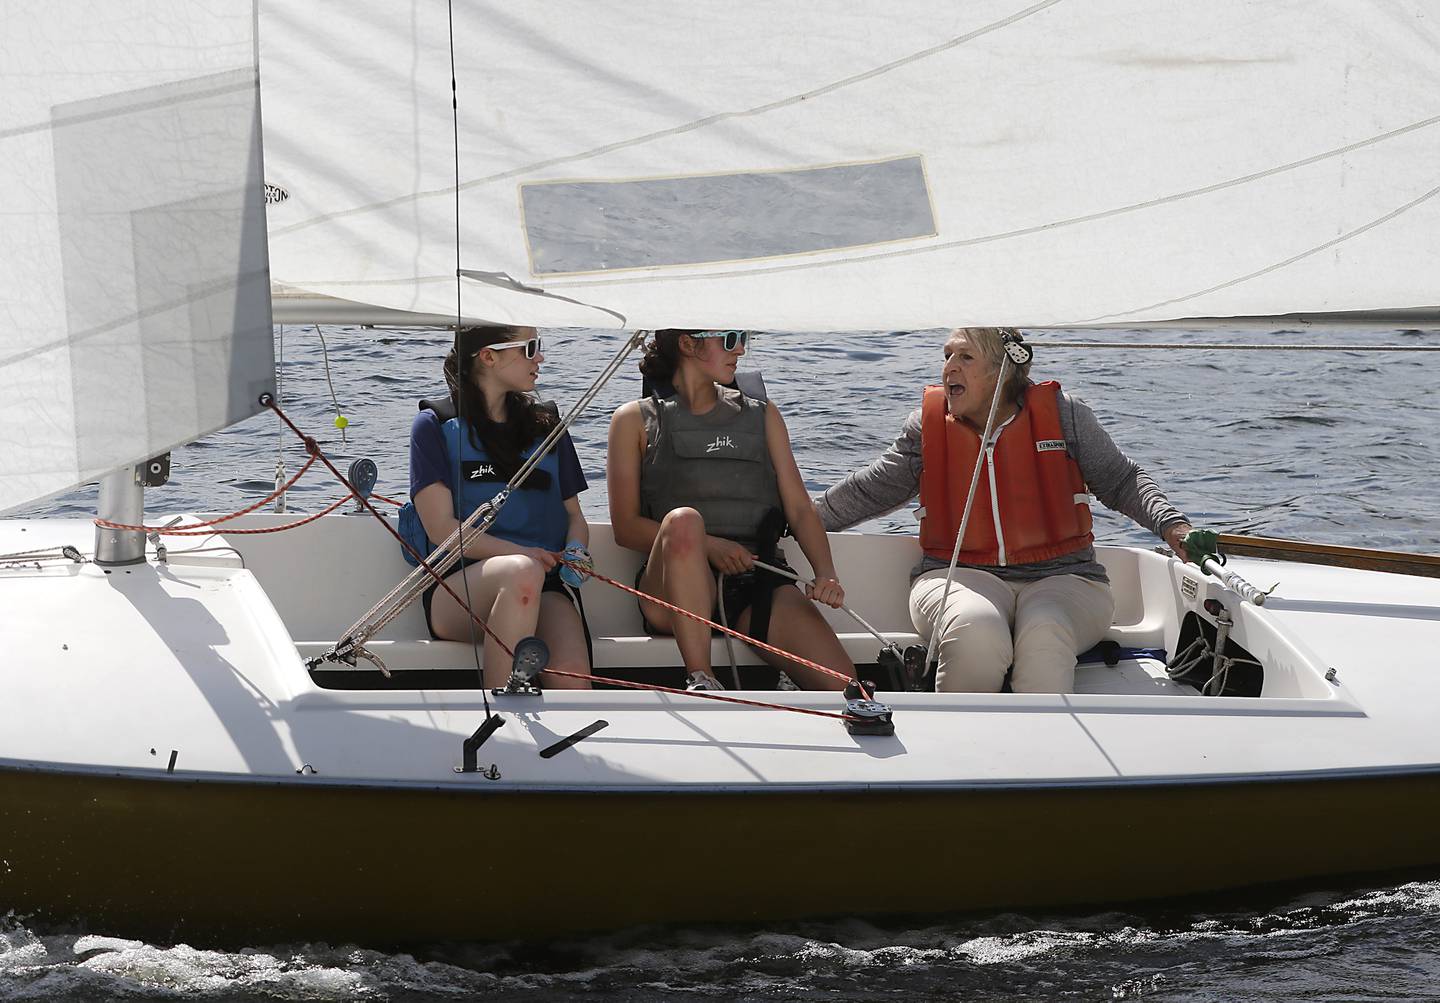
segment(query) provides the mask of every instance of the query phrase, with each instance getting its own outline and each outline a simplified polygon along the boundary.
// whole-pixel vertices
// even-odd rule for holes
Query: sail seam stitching
[[[588,159],[710,126],[722,121],[752,117],[808,100],[883,74],[958,46],[1011,25],[1057,4],[1063,0],[1044,0],[1038,3],[964,34],[890,62],[816,88],[744,110],[721,112],[685,123],[587,150],[521,166],[466,182],[458,188],[464,190],[514,178],[535,171]],[[273,238],[315,225],[357,214],[383,210],[407,203],[448,194],[452,189],[446,188],[414,193],[309,219],[270,231]]]
[[[1027,236],[1063,227],[1095,222],[1120,215],[1141,211],[1239,186],[1311,165],[1390,140],[1440,123],[1440,114],[1388,132],[1258,172],[1145,201],[1013,230],[916,247],[852,256],[837,260],[802,262],[753,268],[741,268],[680,275],[634,275],[601,279],[548,282],[548,286],[554,288],[573,288],[659,281],[689,281],[726,277],[771,274],[912,256]]]

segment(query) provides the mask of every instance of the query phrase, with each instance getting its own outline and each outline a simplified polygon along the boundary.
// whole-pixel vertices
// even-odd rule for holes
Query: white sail
[[[1048,326],[1436,306],[1440,233],[1440,24],[1432,0],[1222,0],[1201,4],[1171,0],[767,3],[756,0],[545,0],[454,3],[463,313],[539,324],[760,327],[811,330],[1005,323]],[[261,36],[268,181],[279,190],[269,215],[273,275],[290,291],[404,311],[454,317],[457,307],[449,28],[446,3],[262,0]]]
[[[0,511],[51,495],[246,417],[273,379],[253,6],[243,4],[106,0],[102,2],[0,3],[0,91],[0,377]]]

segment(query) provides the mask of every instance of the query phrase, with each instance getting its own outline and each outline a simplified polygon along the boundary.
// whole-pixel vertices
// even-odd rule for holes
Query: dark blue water
[[[647,929],[545,945],[437,945],[404,953],[330,944],[266,945],[224,952],[130,941],[124,929],[50,930],[12,916],[0,932],[0,999],[422,999],[437,998],[646,1000],[1117,999],[1440,999],[1440,874],[1256,893],[1223,902],[1181,902],[1087,915],[988,915],[878,924],[859,918],[768,928]],[[1065,340],[1440,346],[1440,332],[1039,333],[1034,377],[1059,379],[1093,406],[1122,448],[1149,470],[1198,526],[1334,543],[1440,553],[1440,481],[1432,454],[1440,437],[1440,354],[1064,349]],[[806,482],[817,491],[866,461],[894,437],[925,381],[938,377],[941,337],[936,331],[891,334],[777,335],[759,338],[751,353],[785,415]],[[289,328],[284,335],[282,390],[288,412],[341,460],[370,455],[381,466],[380,492],[400,497],[407,488],[406,440],[415,399],[435,393],[447,336],[326,328],[330,377],[316,330]],[[297,441],[264,415],[176,451],[172,484],[149,494],[151,512],[230,510],[249,503],[273,487],[277,454],[293,473],[304,459]],[[541,391],[567,405],[619,344],[614,335],[550,331]],[[639,377],[627,366],[574,432],[592,489],[583,497],[588,515],[604,519],[604,444],[609,411],[638,393]],[[341,492],[317,469],[289,494],[291,510],[314,510]],[[1149,543],[1148,534],[1118,517],[1099,511],[1096,530],[1103,541]],[[93,514],[93,488],[42,507],[50,514]],[[912,533],[914,517],[898,511],[868,529]],[[344,443],[332,425],[336,401],[350,422]],[[677,851],[674,867],[708,866]],[[1025,866],[997,852],[990,866]],[[1296,839],[1325,839],[1324,832],[1296,832]],[[550,893],[564,896],[562,872]]]

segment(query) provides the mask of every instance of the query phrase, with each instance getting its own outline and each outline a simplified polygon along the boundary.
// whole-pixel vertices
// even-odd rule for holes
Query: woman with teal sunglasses
[[[811,600],[839,608],[844,600],[825,533],[793,457],[785,423],[773,403],[747,395],[735,386],[736,369],[750,339],[744,330],[657,330],[639,366],[653,392],[616,410],[610,426],[607,487],[616,543],[648,555],[637,582],[639,590],[706,617],[722,616],[739,631],[853,677],[854,667],[837,638]],[[651,632],[674,635],[688,674],[687,685],[695,689],[722,689],[711,668],[709,627],[642,599],[640,611]],[[775,548],[786,524],[815,571],[815,583],[802,593],[783,577],[754,568],[755,559],[784,566]],[[841,681],[761,651],[761,656],[805,688],[840,688]]]

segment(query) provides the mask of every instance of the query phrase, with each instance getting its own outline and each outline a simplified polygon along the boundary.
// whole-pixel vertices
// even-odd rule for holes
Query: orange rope
[[[283,411],[271,395],[263,394],[260,399],[261,404],[267,407],[304,442],[307,450],[314,458],[318,458],[332,474],[338,480],[352,493],[340,503],[353,496],[401,545],[432,578],[440,588],[444,589],[484,632],[489,637],[494,640],[505,653],[513,658],[515,652],[469,606],[443,576],[436,571],[370,503],[368,499],[357,495],[353,486],[323,453],[317,441],[312,437],[305,435]],[[310,518],[317,518],[330,510]]]
[[[873,698],[864,682],[836,671],[818,663],[775,646],[746,635],[737,630],[714,622],[701,615],[645,593],[589,568],[574,563],[561,556],[558,561],[584,574],[616,587],[630,594],[723,632],[755,647],[848,683],[852,681],[858,682],[864,697],[868,699]]]
[[[734,697],[711,691],[693,691],[553,669],[544,669],[553,675],[597,681],[625,688],[654,691],[755,707],[780,710],[847,721],[852,719],[845,714]],[[606,576],[559,557],[560,562],[632,594],[734,636],[749,644],[848,683],[852,678],[817,663],[708,620],[704,617],[634,589]],[[268,394],[261,401],[303,440],[314,461],[317,457],[351,493],[323,511],[291,525],[264,530],[241,530],[232,532],[276,532],[309,522],[326,514],[356,495],[353,486],[323,454],[316,440],[304,434]],[[365,498],[359,497],[359,501],[418,562],[431,576],[512,659],[515,653],[465,602],[443,577],[439,575]],[[861,681],[860,688],[866,697],[871,696]],[[393,500],[374,495],[393,504]]]
[[[164,535],[206,535],[195,531],[203,527],[214,526],[250,513],[270,502],[293,486],[309,469],[318,457],[312,454],[305,464],[286,482],[270,494],[251,505],[236,512],[210,520],[187,525],[184,529],[174,529],[163,527],[123,524],[97,518],[93,521],[98,526],[110,529],[134,531]],[[230,532],[257,532],[253,530],[245,531],[235,531]],[[274,531],[288,527],[277,527]],[[302,521],[293,525],[303,525]]]
[[[404,503],[372,491],[371,493],[371,497],[396,507],[403,507]]]
[[[107,520],[95,519],[95,524],[104,528],[150,532],[157,532],[170,536],[250,535],[255,535],[280,532],[302,526],[332,512],[354,496],[347,494],[320,511],[302,519],[282,525],[264,528],[231,529],[219,529],[213,528],[216,523],[235,517],[229,516],[207,523],[201,523],[197,526],[180,529],[158,529],[151,527],[113,523]]]

